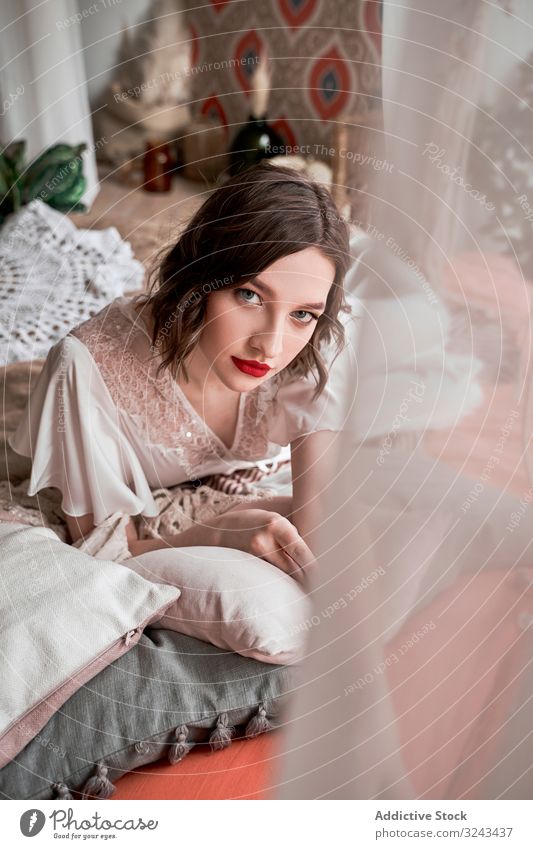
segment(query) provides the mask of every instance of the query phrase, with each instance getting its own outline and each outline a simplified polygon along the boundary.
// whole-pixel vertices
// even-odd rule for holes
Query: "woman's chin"
[[[227,387],[239,393],[252,391],[257,388],[260,384],[264,382],[265,378],[257,378],[250,376],[243,375],[242,379],[237,378],[236,380],[232,381],[232,385]]]

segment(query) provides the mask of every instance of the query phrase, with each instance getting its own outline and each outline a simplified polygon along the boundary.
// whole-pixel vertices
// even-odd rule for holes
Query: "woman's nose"
[[[270,326],[266,329],[257,331],[251,336],[250,341],[251,347],[255,350],[260,351],[262,355],[265,359],[274,359],[282,353],[283,349],[283,343],[284,329],[283,324],[280,320],[275,326]]]

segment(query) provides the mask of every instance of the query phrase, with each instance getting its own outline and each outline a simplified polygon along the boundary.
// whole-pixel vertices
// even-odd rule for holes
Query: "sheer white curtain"
[[[78,7],[76,0],[4,0],[0,6],[0,38],[1,44],[0,93],[2,104],[0,111],[0,139],[5,146],[13,140],[26,139],[29,161],[46,149],[59,141],[74,144],[85,142],[88,148],[84,153],[84,170],[87,180],[87,189],[82,200],[89,206],[98,192],[98,184],[94,146],[79,23],[75,23]]]
[[[530,798],[533,790],[533,562],[532,485],[525,462],[531,436],[525,402],[529,373],[531,288],[519,260],[523,217],[533,210],[532,149],[521,142],[532,123],[531,65],[519,65],[530,85],[523,91],[508,84],[508,74],[522,59],[497,39],[500,28],[523,42],[524,27],[533,35],[533,8],[526,19],[492,1],[384,0],[382,73],[386,167],[375,178],[368,234],[354,241],[355,262],[347,284],[361,299],[362,317],[353,346],[357,368],[346,376],[347,394],[353,401],[344,432],[337,441],[337,462],[324,486],[319,566],[312,579],[313,616],[302,624],[309,652],[300,668],[284,733],[282,767],[277,777],[278,798]],[[502,104],[513,117],[506,125],[500,119]],[[516,226],[512,234],[505,224],[513,212]]]

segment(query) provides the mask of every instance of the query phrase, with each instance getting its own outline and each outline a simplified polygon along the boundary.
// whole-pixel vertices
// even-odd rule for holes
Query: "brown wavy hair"
[[[304,348],[280,374],[288,380],[314,373],[317,384],[315,398],[321,393],[327,381],[327,369],[319,351],[321,344],[335,340],[339,352],[344,344],[344,331],[338,315],[342,311],[349,311],[344,294],[343,281],[350,264],[348,229],[327,188],[290,168],[272,165],[265,162],[252,167],[215,188],[171,247],[165,246],[158,254],[149,276],[148,292],[138,302],[149,309],[152,321],[152,350],[161,354],[160,369],[169,368],[176,380],[182,371],[187,380],[185,361],[197,343],[204,321],[206,301],[210,293],[224,287],[232,288],[243,285],[280,258],[314,246],[333,262],[335,270],[334,280],[328,295],[324,314],[318,320],[312,336]]]

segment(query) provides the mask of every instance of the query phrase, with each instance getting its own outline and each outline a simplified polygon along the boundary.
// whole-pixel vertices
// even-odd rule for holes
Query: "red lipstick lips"
[[[263,363],[256,361],[243,360],[232,356],[231,358],[238,369],[244,373],[256,377],[263,377],[267,372],[271,370],[271,367]]]

